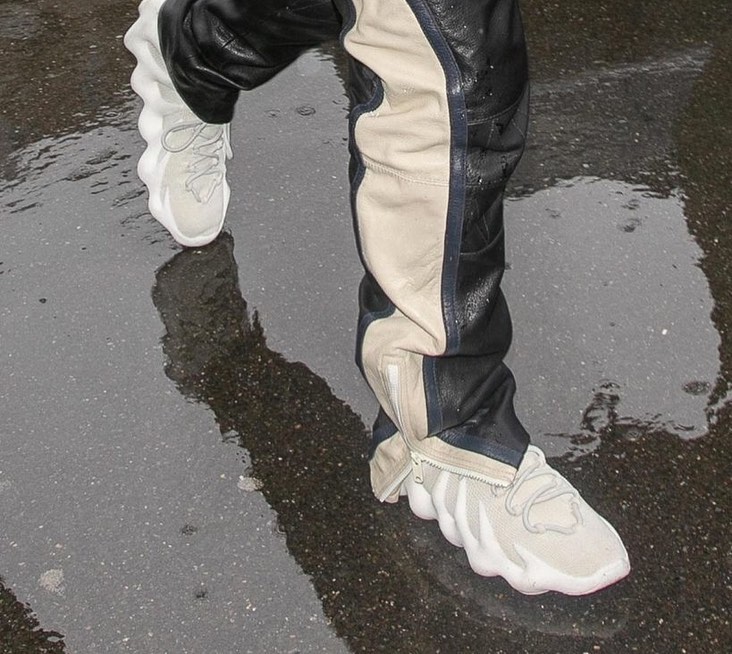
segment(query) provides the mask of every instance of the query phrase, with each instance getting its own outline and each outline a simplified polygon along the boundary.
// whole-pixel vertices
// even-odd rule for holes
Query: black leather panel
[[[459,86],[465,115],[453,116],[453,128],[467,136],[459,179],[453,179],[452,192],[462,197],[462,215],[448,218],[460,221],[460,243],[448,240],[446,262],[457,261],[456,267],[445,271],[447,283],[443,286],[446,326],[458,332],[447,355],[425,361],[425,383],[428,390],[429,432],[458,447],[474,450],[480,442],[484,453],[513,464],[517,453],[523,454],[530,438],[513,411],[514,379],[502,360],[510,345],[512,332],[508,309],[500,288],[505,265],[503,210],[504,189],[523,152],[528,119],[528,67],[521,20],[517,0],[475,0],[455,3],[448,0],[422,0],[429,8],[460,75]],[[455,83],[448,80],[448,89],[454,90]]]
[[[528,98],[527,63],[522,26],[516,0],[408,0],[421,18],[432,42],[443,62],[450,60],[447,91],[460,102],[453,103],[452,125],[458,150],[453,153],[452,205],[461,208],[450,218],[445,259],[452,268],[446,269],[442,295],[447,327],[458,332],[447,356],[424,360],[431,433],[459,447],[474,449],[476,443],[485,442],[484,453],[508,460],[500,451],[522,452],[529,438],[512,411],[514,380],[502,361],[511,341],[511,322],[500,287],[504,266],[503,217],[502,202],[505,185],[521,155],[526,131]],[[272,77],[308,48],[338,36],[343,22],[352,20],[353,10],[350,0],[167,0],[163,7],[160,28],[161,45],[175,86],[189,106],[206,122],[229,122],[239,91],[254,88]],[[387,314],[394,308],[374,280],[367,276],[361,285],[359,342],[371,321]],[[379,96],[379,79],[365,66],[352,61],[351,96],[354,108]],[[356,142],[351,142],[351,176],[357,193],[361,164]]]
[[[341,17],[331,0],[166,0],[161,10],[159,25],[161,48],[176,89],[194,112],[206,122],[221,123],[230,121],[239,90],[249,90],[265,82],[292,62],[306,49],[337,37],[341,28]]]
[[[433,14],[461,72],[462,86],[469,122],[481,121],[500,112],[518,100],[522,93],[528,74],[524,35],[517,0],[465,0],[458,2],[451,0],[425,0]]]

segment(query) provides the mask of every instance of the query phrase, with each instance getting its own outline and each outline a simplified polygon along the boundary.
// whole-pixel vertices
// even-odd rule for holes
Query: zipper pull
[[[416,452],[410,452],[411,459],[412,463],[412,470],[413,476],[415,483],[422,484],[424,483],[423,471],[422,464],[422,460]]]

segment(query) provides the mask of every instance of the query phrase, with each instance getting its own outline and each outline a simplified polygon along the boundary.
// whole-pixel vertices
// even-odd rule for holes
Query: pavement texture
[[[505,287],[516,327],[509,362],[518,379],[518,412],[553,462],[620,531],[631,555],[632,575],[616,586],[590,597],[520,596],[501,581],[473,576],[462,553],[443,540],[436,525],[414,519],[405,504],[382,506],[370,494],[366,461],[367,431],[376,406],[353,364],[359,267],[348,208],[346,63],[337,43],[309,53],[265,87],[243,97],[233,125],[232,200],[225,234],[205,249],[181,250],[146,212],[146,193],[133,170],[144,145],[135,128],[139,103],[127,84],[134,63],[121,38],[136,16],[136,2],[103,0],[69,3],[0,1],[0,407],[0,654],[85,652],[268,654],[323,653],[724,653],[732,651],[730,509],[732,406],[732,26],[729,3],[721,0],[523,2],[534,79],[531,139],[507,199],[508,259]]]

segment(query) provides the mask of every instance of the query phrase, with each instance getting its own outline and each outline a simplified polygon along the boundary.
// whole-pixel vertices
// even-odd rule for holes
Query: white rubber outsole
[[[444,480],[438,479],[431,495],[422,484],[415,483],[410,476],[403,484],[412,512],[422,519],[437,520],[442,534],[451,544],[465,549],[470,566],[479,575],[488,577],[501,576],[516,590],[527,595],[536,595],[552,591],[574,596],[589,594],[611,585],[626,576],[631,569],[627,558],[620,559],[586,577],[572,577],[554,569],[519,545],[513,546],[524,562],[524,566],[517,565],[504,551],[494,534],[486,513],[482,506],[480,514],[480,535],[476,538],[468,527],[467,512],[457,510],[453,516],[441,500],[445,494],[441,488]],[[466,506],[466,486],[463,479],[458,489],[457,506]],[[622,548],[622,542],[616,531],[604,518],[600,517],[617,540]]]
[[[137,164],[137,174],[149,190],[148,208],[153,217],[167,229],[179,244],[189,247],[200,247],[216,239],[223,226],[230,197],[230,187],[226,179],[222,179],[223,191],[223,211],[218,222],[211,228],[194,236],[182,233],[163,193],[158,174],[167,153],[162,146],[164,128],[161,110],[170,105],[160,94],[158,85],[162,84],[174,89],[167,73],[154,58],[152,52],[160,50],[157,29],[157,17],[164,0],[142,0],[138,8],[139,16],[124,36],[125,47],[135,56],[137,63],[130,80],[131,87],[143,101],[143,107],[138,120],[139,131],[147,145]]]

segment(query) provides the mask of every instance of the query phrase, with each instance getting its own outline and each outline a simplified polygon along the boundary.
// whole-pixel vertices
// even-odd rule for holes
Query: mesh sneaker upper
[[[132,86],[145,103],[138,122],[140,131],[148,145],[138,164],[138,174],[149,190],[149,206],[151,214],[166,227],[177,241],[184,245],[197,246],[210,242],[221,231],[231,191],[226,181],[226,160],[232,156],[229,135],[229,125],[214,125],[203,122],[189,109],[175,89],[166,68],[158,43],[157,18],[161,2],[157,0],[143,0],[139,8],[140,16],[125,36],[125,45],[135,56],[138,62],[131,80]]]
[[[624,576],[628,572],[627,554],[615,530],[585,502],[569,482],[547,464],[544,455],[538,448],[530,446],[517,473],[514,483],[509,488],[501,488],[444,470],[427,462],[422,465],[423,484],[417,484],[411,474],[404,483],[404,489],[417,515],[437,518],[444,534],[453,544],[465,547],[473,570],[487,576],[501,575],[522,592],[533,593],[554,590],[575,594],[596,590]]]

